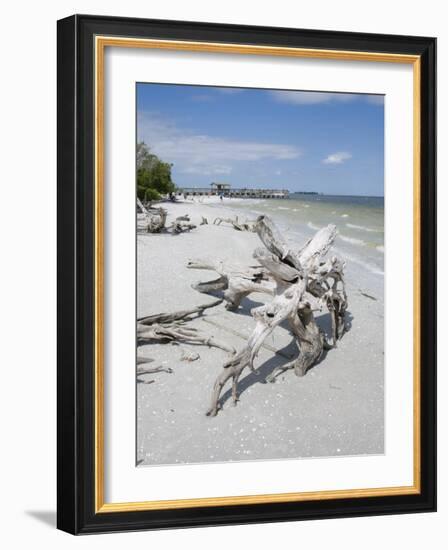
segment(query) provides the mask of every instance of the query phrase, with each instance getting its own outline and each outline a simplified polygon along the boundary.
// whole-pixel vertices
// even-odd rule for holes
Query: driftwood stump
[[[297,376],[304,376],[308,369],[318,362],[324,350],[332,347],[323,332],[316,323],[314,311],[327,307],[332,319],[332,345],[336,345],[337,340],[341,338],[345,329],[345,314],[347,303],[343,271],[345,263],[334,256],[330,259],[324,260],[335,239],[337,232],[334,224],[323,228],[298,251],[292,250],[286,243],[273,222],[266,216],[259,216],[253,228],[266,248],[256,248],[254,256],[261,265],[259,272],[263,274],[261,278],[265,287],[269,284],[275,289],[275,295],[270,303],[252,310],[252,315],[255,321],[255,327],[246,345],[233,357],[224,364],[223,370],[216,380],[213,389],[211,403],[206,415],[215,416],[220,408],[220,396],[223,388],[228,380],[232,379],[232,395],[235,405],[238,400],[237,386],[241,374],[246,367],[254,370],[254,361],[263,342],[282,321],[286,320],[297,345],[298,357],[292,361],[278,368],[268,377],[267,381],[274,381],[277,375],[287,369],[293,369]],[[211,268],[220,273],[229,273],[216,262]],[[249,281],[258,268],[250,268],[251,270],[246,276]],[[248,288],[249,293],[257,290]],[[239,276],[244,279],[244,273]]]

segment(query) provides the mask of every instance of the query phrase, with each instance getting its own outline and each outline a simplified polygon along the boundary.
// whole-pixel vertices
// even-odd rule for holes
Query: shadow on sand
[[[248,389],[252,386],[259,383],[264,384],[268,383],[266,380],[273,372],[277,368],[286,365],[289,361],[283,355],[296,358],[298,354],[297,346],[294,337],[289,343],[252,372],[252,371],[238,383],[238,396],[240,396]],[[319,326],[325,333],[328,338],[331,334],[331,318],[330,313],[325,313],[316,319]],[[222,408],[226,402],[231,396],[231,390],[229,387],[222,395],[219,401],[220,408]],[[308,369],[307,373],[324,361],[327,355],[331,350],[324,350],[318,361]],[[346,312],[346,332],[350,331],[353,321],[353,317],[350,312]],[[285,321],[279,325],[288,330],[287,322]],[[289,371],[279,372],[279,374],[272,382]]]

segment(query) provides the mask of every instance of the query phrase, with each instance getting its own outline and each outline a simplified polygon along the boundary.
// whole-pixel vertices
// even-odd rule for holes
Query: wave
[[[350,257],[349,258],[346,254],[346,257],[349,261],[357,264],[363,267],[369,271],[373,274],[381,276],[384,276],[384,271],[382,270],[378,267],[374,265],[356,258]]]
[[[370,232],[378,232],[381,230],[370,228],[365,226],[346,223],[346,227],[363,231]]]
[[[373,264],[367,261],[365,261],[359,258],[346,253],[345,251],[340,250],[336,248],[335,251],[339,254],[342,259],[346,260],[350,263],[353,263],[359,265],[371,273],[375,275],[382,276],[384,277],[384,271],[380,267]]]
[[[340,234],[339,233],[339,238],[345,242],[352,244],[363,246],[367,245],[366,244],[366,242],[360,239],[349,237],[344,236]]]
[[[308,222],[307,225],[307,227],[311,229],[316,231],[321,229],[322,228],[316,225],[311,222]]]
[[[378,250],[380,252],[384,253],[384,246],[382,245],[378,245],[380,246],[376,246],[376,250]]]
[[[341,216],[342,218],[346,218],[350,216],[347,214],[342,214]]]
[[[278,208],[277,206],[277,210],[290,210],[290,208],[288,207],[283,207],[279,206]]]

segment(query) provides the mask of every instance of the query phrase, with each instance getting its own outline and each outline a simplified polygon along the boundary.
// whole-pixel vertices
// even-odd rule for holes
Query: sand
[[[384,338],[382,285],[358,266],[347,265],[346,272],[350,328],[336,349],[330,350],[322,361],[300,379],[288,370],[274,383],[264,383],[265,378],[278,365],[289,360],[263,347],[255,363],[256,372],[244,371],[239,383],[240,402],[234,407],[227,390],[223,408],[216,417],[206,417],[214,381],[228,357],[225,351],[204,346],[161,344],[142,346],[138,352],[156,359],[153,364],[173,368],[173,374],[161,373],[145,376],[152,384],[137,384],[137,464],[145,465],[216,462],[377,454],[384,453]],[[191,283],[215,278],[215,272],[186,269],[187,260],[194,258],[217,257],[248,265],[253,264],[252,251],[261,244],[256,234],[236,231],[232,227],[210,225],[216,216],[232,214],[233,201],[205,200],[201,202],[167,203],[168,219],[188,213],[198,229],[177,236],[147,234],[138,236],[138,316],[174,311],[210,302],[215,298],[191,289]],[[196,326],[240,350],[255,325],[249,310],[270,300],[266,295],[252,294],[237,312],[227,312],[223,305],[207,310],[205,317],[194,322]],[[279,326],[265,343],[291,356],[295,349],[291,335]],[[191,362],[180,360],[186,350],[198,352],[201,358]],[[317,317],[320,325],[329,333],[330,321],[328,314],[324,313]],[[209,225],[198,226],[202,216],[208,217]],[[298,248],[305,239],[296,243]]]

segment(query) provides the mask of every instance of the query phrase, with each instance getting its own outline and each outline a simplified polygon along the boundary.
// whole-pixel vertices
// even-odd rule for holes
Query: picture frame
[[[58,21],[58,398],[58,487],[57,524],[59,529],[75,534],[348,517],[436,511],[436,108],[436,42],[434,38],[264,27],[75,15]],[[108,502],[105,498],[105,464],[104,347],[105,293],[103,283],[105,272],[104,253],[108,237],[105,231],[105,197],[108,191],[105,185],[104,148],[107,111],[104,104],[106,75],[105,52],[108,48],[193,52],[220,55],[300,59],[369,63],[404,64],[412,67],[413,81],[413,272],[413,362],[406,367],[413,373],[412,435],[413,439],[413,483],[405,486],[369,487],[249,495],[183,499],[151,500],[150,495],[142,502]]]

